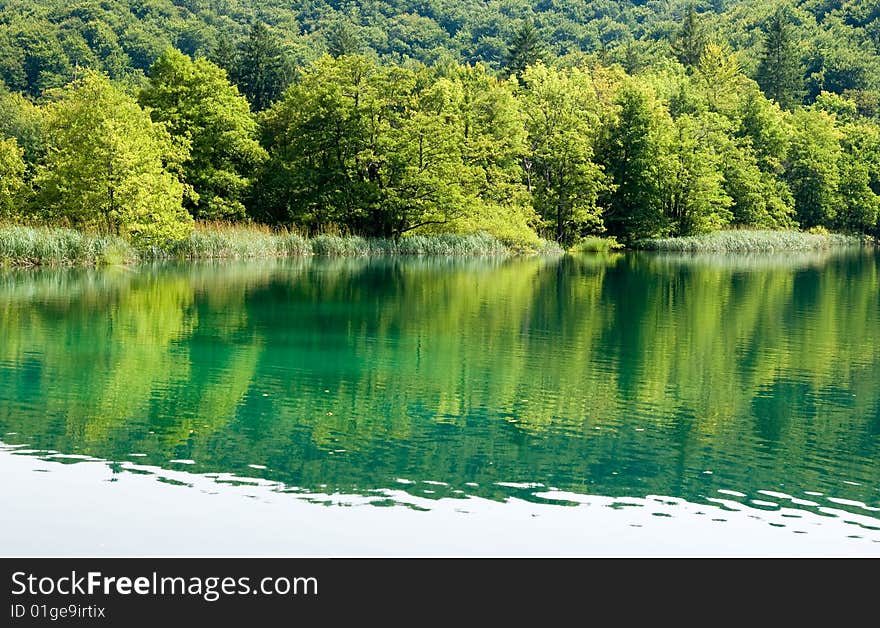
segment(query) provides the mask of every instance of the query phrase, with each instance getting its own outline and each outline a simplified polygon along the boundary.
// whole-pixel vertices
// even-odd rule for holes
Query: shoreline
[[[579,255],[598,255],[617,252],[643,252],[745,254],[800,252],[859,246],[877,246],[877,241],[866,235],[763,230],[729,230],[688,237],[642,240],[623,247],[613,238],[588,237],[568,249],[553,241],[543,240],[527,243],[506,242],[487,233],[426,235],[411,235],[396,240],[348,235],[323,234],[308,238],[295,232],[273,231],[267,227],[251,226],[200,225],[186,239],[163,246],[140,247],[118,236],[89,234],[73,229],[57,227],[0,226],[0,267],[75,267],[128,266],[161,261],[234,260],[322,257],[351,258],[412,257],[479,258]]]
[[[876,246],[876,241],[866,235],[855,235],[827,232],[817,233],[789,230],[742,230],[725,230],[698,235],[681,237],[647,239],[635,243],[634,250],[657,252],[702,253],[758,253],[797,252],[866,245]]]
[[[526,243],[505,242],[485,232],[466,234],[413,235],[396,240],[348,235],[322,234],[309,238],[294,232],[272,231],[267,227],[251,226],[199,226],[184,240],[161,246],[139,246],[118,236],[89,234],[73,229],[57,227],[31,227],[10,225],[0,227],[0,267],[24,267],[129,266],[160,261],[232,260],[323,257],[352,258],[391,257],[451,257],[466,258],[564,255],[564,250],[555,242],[543,240]]]

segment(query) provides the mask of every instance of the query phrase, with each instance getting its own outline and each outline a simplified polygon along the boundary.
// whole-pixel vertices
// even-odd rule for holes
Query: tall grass
[[[512,249],[488,234],[421,236],[408,236],[396,240],[381,238],[367,238],[351,235],[322,234],[309,239],[292,232],[274,232],[265,227],[253,226],[199,225],[188,238],[161,248],[153,248],[142,252],[142,257],[149,259],[174,258],[192,259],[288,257],[311,255],[333,257],[416,256],[496,256],[510,254]]]
[[[274,231],[267,227],[218,224],[200,224],[186,239],[160,247],[136,250],[130,243],[117,236],[96,235],[65,228],[0,225],[0,264],[17,266],[126,264],[142,261],[166,259],[248,259],[315,256],[336,257],[414,256],[449,257],[496,257],[525,254],[548,256],[561,255],[565,251],[554,241],[543,241],[537,246],[504,242],[486,233],[462,235],[451,234],[431,236],[413,235],[397,239],[371,238],[350,235],[322,234],[309,239],[296,232]],[[806,233],[793,231],[731,230],[690,237],[642,240],[634,247],[647,250],[678,252],[735,253],[819,250],[834,247],[859,244],[859,237],[838,234]],[[588,238],[572,247],[572,252],[605,252],[619,247],[613,239]]]
[[[59,265],[65,266],[80,265],[126,264],[137,260],[137,254],[130,244],[116,236],[86,234],[72,229],[12,225],[0,227],[0,264],[18,266]]]
[[[170,243],[163,247],[152,247],[140,252],[142,259],[240,259],[303,256],[312,253],[307,240],[299,234],[290,232],[274,232],[265,227],[218,224],[198,225],[186,239]]]
[[[92,235],[69,229],[45,227],[0,226],[0,264],[25,266],[42,265],[86,265],[119,264],[168,259],[248,259],[315,256],[338,257],[413,256],[452,257],[497,257],[523,254],[556,255],[564,252],[556,243],[543,241],[537,246],[525,246],[504,242],[486,233],[462,235],[408,236],[397,239],[370,238],[348,235],[322,234],[309,239],[295,232],[271,230],[267,227],[220,224],[199,224],[186,239],[164,245],[137,249],[120,237]]]
[[[509,255],[517,251],[489,234],[483,233],[460,235],[451,234],[431,236],[414,235],[400,238],[396,240],[381,238],[365,238],[357,236],[344,236],[324,234],[312,238],[310,242],[313,254],[320,256],[344,257],[393,256],[479,257],[492,257]]]
[[[856,245],[861,241],[858,237],[839,234],[806,233],[795,231],[747,230],[728,230],[701,235],[678,238],[668,238],[644,240],[636,243],[636,248],[659,251],[696,252],[732,252],[736,253],[815,250],[839,246]]]

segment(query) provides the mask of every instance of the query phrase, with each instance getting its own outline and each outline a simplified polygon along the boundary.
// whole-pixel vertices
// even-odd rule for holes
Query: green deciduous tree
[[[760,168],[764,171],[780,176],[784,173],[787,156],[792,135],[788,115],[775,103],[767,100],[756,84],[743,85],[743,92],[735,118],[734,136],[748,142],[756,154]]]
[[[602,195],[605,220],[611,234],[630,240],[666,234],[668,227],[661,200],[660,181],[664,145],[668,144],[672,121],[652,90],[648,86],[629,80],[622,87],[615,101],[615,114],[606,125],[600,138],[597,156],[613,184],[613,188]]]
[[[42,111],[28,99],[17,93],[8,91],[0,84],[0,137],[14,137],[23,152],[23,157],[28,167],[28,177],[32,174],[36,164],[44,155],[44,148]]]
[[[819,226],[829,227],[834,224],[842,207],[839,191],[842,154],[840,142],[841,134],[836,126],[834,117],[823,111],[804,109],[794,113],[792,117],[792,129],[793,133],[788,160],[789,164],[787,177],[795,202],[797,220],[803,228]]]
[[[467,214],[455,220],[450,226],[463,232],[483,230],[507,241],[532,244],[537,237],[532,227],[539,220],[533,209],[528,191],[523,181],[521,161],[527,150],[527,137],[524,115],[514,93],[515,83],[495,78],[485,65],[457,66],[447,74],[460,94],[455,98],[458,124],[456,131],[461,145],[461,172],[475,198]]]
[[[381,106],[370,110],[367,122],[371,131],[370,140],[362,156],[368,187],[376,190],[378,203],[370,208],[370,223],[378,226],[380,235],[396,237],[420,227],[445,225],[467,214],[476,198],[471,170],[463,168],[463,145],[460,134],[460,91],[453,82],[443,79],[433,82],[425,73],[420,76],[398,71],[384,78],[376,88]]]
[[[189,157],[183,165],[185,182],[193,187],[186,204],[193,216],[200,219],[240,219],[245,217],[244,198],[250,186],[252,173],[267,156],[256,139],[257,125],[251,114],[247,101],[227,79],[224,71],[205,59],[191,60],[180,52],[168,49],[150,69],[150,82],[140,95],[140,103],[149,109],[153,121],[164,123],[175,138],[189,146]]]
[[[579,69],[559,70],[538,64],[528,68],[523,75],[528,86],[521,94],[521,101],[526,116],[529,150],[524,161],[526,175],[536,211],[543,217],[548,233],[559,242],[570,244],[577,236],[605,231],[598,203],[599,193],[607,189],[607,180],[601,168],[594,162],[593,145],[599,130],[599,101],[588,72]]]
[[[279,222],[300,224],[317,231],[331,224],[343,225],[359,233],[396,237],[410,231],[485,229],[506,236],[527,234],[530,217],[522,184],[517,182],[517,162],[523,151],[524,131],[510,87],[489,76],[485,69],[463,68],[442,75],[425,68],[413,69],[382,67],[361,56],[325,57],[305,69],[300,78],[264,117],[264,137],[270,156],[257,190],[260,213]]]
[[[302,78],[267,115],[265,125],[272,161],[267,169],[264,194],[276,206],[270,213],[294,219],[315,230],[331,224],[341,224],[370,235],[397,236],[415,228],[451,220],[461,209],[460,186],[456,180],[455,164],[460,164],[460,146],[455,145],[453,132],[457,122],[448,83],[429,81],[423,71],[381,67],[360,56],[346,56],[335,59],[328,56],[306,70]]]
[[[21,216],[25,197],[26,186],[24,181],[25,163],[22,157],[23,152],[13,137],[8,139],[0,139],[0,220]]]
[[[850,231],[870,232],[877,226],[880,215],[880,139],[880,132],[876,125],[852,122],[843,126],[841,144],[842,148],[839,189],[841,204],[835,224],[839,228]]]
[[[658,163],[657,184],[665,223],[669,226],[671,235],[684,236],[716,230],[728,225],[733,217],[729,209],[732,201],[724,189],[720,158],[721,154],[717,147],[723,143],[724,135],[718,128],[723,125],[717,114],[706,114],[699,116],[685,114],[676,119],[673,127],[668,127],[670,136],[658,136],[658,151],[660,159]]]
[[[699,60],[694,77],[704,94],[710,111],[726,111],[738,101],[738,95],[744,78],[741,73],[740,67],[736,56],[726,43],[709,42],[704,48]]]
[[[356,56],[333,59],[327,56],[306,68],[282,99],[263,116],[263,142],[270,154],[270,160],[263,169],[256,191],[256,214],[262,219],[284,224],[297,223],[311,230],[319,230],[332,223],[354,226],[364,223],[362,212],[365,205],[374,202],[373,193],[365,184],[368,177],[362,155],[370,141],[369,111],[382,109],[376,91],[378,67],[365,58]]]
[[[193,221],[182,206],[183,185],[165,166],[170,161],[180,161],[183,156],[174,147],[164,126],[153,123],[148,114],[140,108],[135,100],[110,83],[105,76],[87,71],[82,78],[64,90],[60,99],[48,105],[46,115],[47,158],[36,175],[35,185],[39,193],[39,207],[44,208],[50,218],[80,227],[128,235],[145,244],[166,242],[187,236]]]
[[[731,210],[733,223],[746,226],[766,228],[791,228],[795,226],[793,200],[787,185],[772,173],[761,169],[759,158],[752,146],[748,138],[728,139],[721,153],[719,168],[723,175],[725,192],[732,198]]]

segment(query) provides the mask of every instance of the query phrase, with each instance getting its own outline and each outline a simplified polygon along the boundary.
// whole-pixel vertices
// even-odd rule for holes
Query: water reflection
[[[605,496],[617,507],[658,495],[697,504],[853,518],[861,529],[880,519],[880,353],[880,264],[873,250],[769,256],[620,255],[549,260],[309,260],[142,267],[138,269],[2,271],[0,278],[0,441],[36,453],[49,451],[170,470],[228,478],[258,478],[299,492],[375,496],[397,504],[401,493],[420,500],[482,498],[499,502],[516,498],[536,503],[578,503],[578,496]]]

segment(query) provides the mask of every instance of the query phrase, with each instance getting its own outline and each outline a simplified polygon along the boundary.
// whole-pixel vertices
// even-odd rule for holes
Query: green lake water
[[[449,509],[453,528],[439,526],[430,533],[467,535],[469,512],[492,507],[498,522],[521,505],[552,518],[584,508],[631,509],[668,520],[649,534],[673,536],[687,550],[689,533],[675,523],[703,516],[723,529],[724,522],[749,517],[789,544],[798,536],[804,554],[820,528],[831,549],[880,551],[880,256],[868,249],[781,255],[711,256],[640,254],[552,259],[468,260],[297,260],[209,263],[132,268],[0,271],[0,459],[33,462],[5,473],[0,499],[55,490],[86,504],[98,495],[98,480],[72,482],[77,468],[99,464],[117,481],[144,475],[148,481],[127,485],[126,498],[149,500],[160,483],[184,499],[240,486],[260,486],[273,496],[263,519],[293,500],[308,502],[298,521],[340,508],[338,495],[360,505],[349,526],[379,510],[388,522],[437,509]],[[52,519],[52,506],[42,499],[8,506],[17,516],[0,525],[0,553],[12,551]],[[623,550],[624,539],[612,519],[601,532],[608,551]],[[162,535],[169,518],[150,523],[150,513],[170,509],[159,502],[154,510],[130,518]],[[79,549],[98,548],[101,531],[90,525],[79,539]],[[228,517],[244,516],[256,501],[241,498]],[[481,551],[457,537],[459,552]],[[644,523],[626,519],[629,535]],[[747,534],[730,524],[728,538]]]

